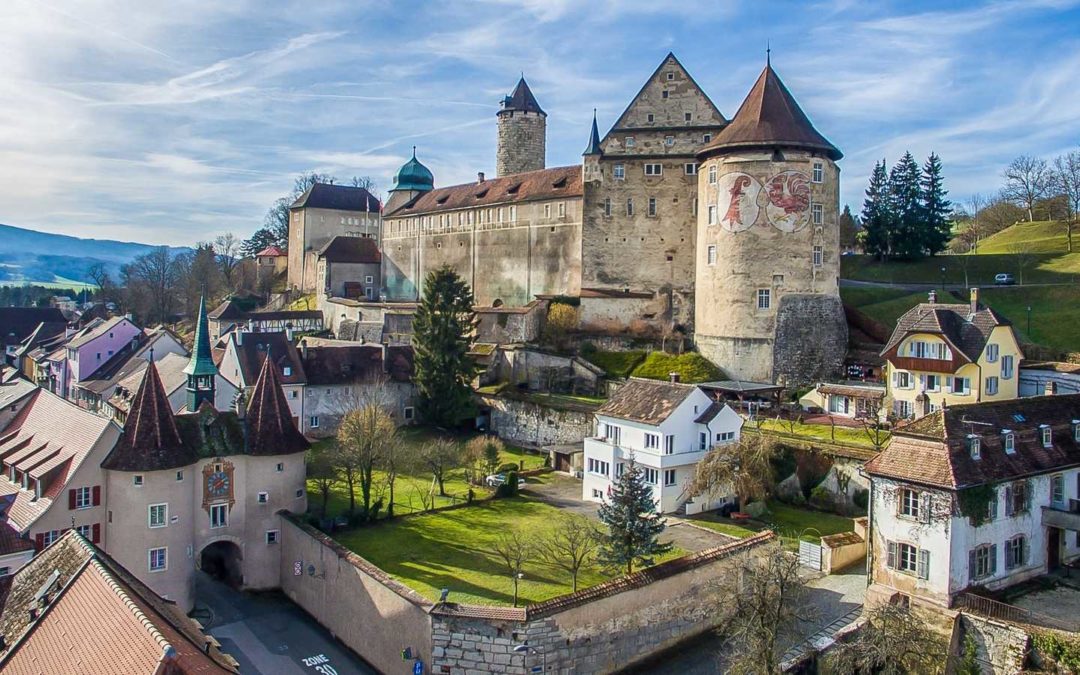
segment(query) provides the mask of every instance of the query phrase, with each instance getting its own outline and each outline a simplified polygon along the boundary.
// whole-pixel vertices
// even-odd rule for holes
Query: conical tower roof
[[[195,463],[199,459],[196,449],[185,445],[178,431],[173,414],[155,363],[149,361],[142,382],[132,402],[130,412],[124,426],[122,435],[102,464],[105,469],[124,471],[152,471],[178,468]]]
[[[184,374],[197,376],[206,375],[215,376],[218,371],[213,361],[209,338],[207,312],[205,302],[205,297],[201,297],[200,302],[193,349],[190,361],[183,370]]]
[[[267,352],[251,396],[246,416],[247,434],[247,454],[256,455],[279,455],[305,451],[311,446],[297,428],[294,422],[277,374],[277,367],[273,364],[271,354]]]
[[[602,154],[596,116],[596,111],[594,108],[594,113],[591,130],[589,143],[586,149],[583,153],[584,156],[593,155],[598,155]]]
[[[699,158],[718,154],[724,150],[746,148],[792,148],[822,152],[834,161],[842,158],[842,154],[836,147],[817,131],[769,63],[767,64],[733,119],[714,139],[712,143],[699,152]]]
[[[511,94],[503,99],[499,113],[510,111],[518,111],[538,113],[546,116],[546,114],[541,108],[523,76],[522,76],[514,90]]]

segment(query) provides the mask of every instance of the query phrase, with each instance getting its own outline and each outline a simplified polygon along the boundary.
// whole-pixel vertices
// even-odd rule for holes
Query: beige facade
[[[288,252],[288,288],[305,293],[314,293],[318,286],[316,253],[336,236],[360,236],[378,238],[381,220],[379,212],[350,211],[315,208],[295,208],[290,210],[290,218]]]

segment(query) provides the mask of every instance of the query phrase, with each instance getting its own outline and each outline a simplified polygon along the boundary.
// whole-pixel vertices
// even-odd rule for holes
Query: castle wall
[[[700,351],[736,379],[768,381],[778,378],[797,384],[827,378],[842,359],[847,335],[838,289],[839,263],[839,171],[830,159],[788,149],[780,162],[768,151],[750,151],[709,158],[699,168],[699,194],[695,340]],[[816,368],[799,354],[809,349],[822,368]],[[814,163],[821,163],[822,182],[813,182]],[[778,337],[784,344],[784,352],[775,353]],[[768,296],[767,307],[760,302],[763,294]],[[820,223],[815,223],[815,213],[820,211]],[[816,346],[803,340],[815,339]],[[716,180],[709,180],[714,168]]]
[[[542,114],[515,110],[499,111],[497,118],[497,137],[496,174],[500,176],[544,169],[546,160],[546,116]]]
[[[308,208],[290,210],[287,284],[290,289],[298,289],[306,293],[315,292],[318,288],[316,253],[336,236],[364,236],[379,239],[381,220],[380,213]]]

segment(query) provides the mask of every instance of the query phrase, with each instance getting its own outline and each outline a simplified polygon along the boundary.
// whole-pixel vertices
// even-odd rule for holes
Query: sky
[[[1017,154],[1051,157],[1080,146],[1080,0],[1024,0],[978,3],[922,2],[657,0],[456,0],[436,2],[361,0],[4,0],[0,6],[5,45],[0,50],[0,223],[57,233],[158,244],[190,245],[230,231],[245,238],[258,228],[270,203],[290,190],[295,175],[313,170],[340,177],[371,176],[384,195],[397,168],[409,158],[413,144],[440,187],[473,180],[479,170],[494,176],[495,114],[522,72],[548,115],[548,167],[580,162],[595,107],[604,133],[668,52],[672,50],[727,118],[732,117],[763,66],[768,43],[775,68],[817,128],[843,151],[841,200],[857,213],[873,162],[885,157],[890,165],[907,149],[921,161],[933,150],[943,158],[947,187],[958,202],[975,193],[996,193],[1002,168]]]

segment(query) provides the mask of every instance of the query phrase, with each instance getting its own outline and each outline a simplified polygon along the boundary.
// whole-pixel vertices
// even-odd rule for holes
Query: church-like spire
[[[197,451],[183,443],[177,428],[173,414],[155,363],[149,361],[142,382],[132,401],[121,437],[102,463],[102,468],[120,471],[152,471],[178,468],[195,463],[198,459]]]
[[[596,109],[594,108],[589,144],[583,154],[585,156],[602,154],[597,124]]]
[[[546,113],[542,110],[527,83],[522,75],[513,92],[504,98],[499,112],[513,111],[528,112],[535,113],[546,116]]]
[[[192,412],[196,411],[204,401],[214,405],[214,396],[215,380],[218,370],[213,361],[209,338],[207,313],[204,296],[200,300],[194,341],[191,359],[183,371],[187,376],[187,409]]]
[[[297,428],[294,422],[271,355],[268,350],[255,385],[252,390],[245,419],[247,430],[246,438],[247,454],[256,455],[279,455],[305,451],[311,446]]]

